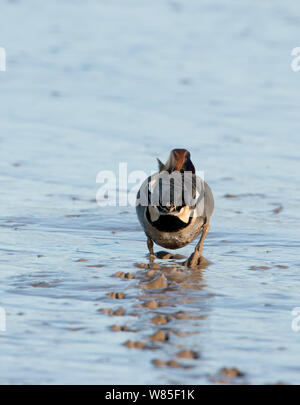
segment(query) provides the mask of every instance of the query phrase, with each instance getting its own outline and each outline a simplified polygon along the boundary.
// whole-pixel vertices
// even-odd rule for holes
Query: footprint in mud
[[[209,266],[209,265],[213,263],[207,259],[203,256],[201,256],[199,260],[197,265],[193,269],[193,271],[202,270]],[[179,262],[180,265],[186,267],[185,261],[183,262]]]
[[[166,360],[158,359],[154,359],[153,361],[152,359],[152,364],[157,367],[162,367],[179,368],[191,368],[191,366],[187,366],[180,363],[176,360],[164,361]]]
[[[137,332],[137,330],[133,330],[131,329],[126,325],[115,325],[115,324],[110,326],[110,330],[117,332]]]
[[[159,330],[153,334],[150,338],[151,341],[163,342],[167,342],[169,339],[169,334],[166,332],[162,330]]]
[[[199,353],[186,349],[185,349],[181,351],[175,355],[180,358],[191,359],[198,359],[200,357]]]
[[[159,314],[160,315],[157,315],[151,319],[151,322],[158,325],[163,325],[167,323],[172,319],[171,315],[164,316]]]
[[[109,308],[101,308],[97,310],[98,311],[96,312],[103,313],[114,316],[123,316],[125,313],[126,312],[124,308],[119,308],[115,310],[113,310]]]
[[[139,309],[134,312],[127,313],[123,307],[117,309],[105,308],[99,308],[97,312],[106,314],[110,316],[118,316],[129,315],[136,316],[136,326],[120,325],[113,324],[108,328],[113,332],[139,332],[141,320],[146,328],[152,328],[154,324],[163,328],[150,332],[148,336],[148,344],[138,339],[136,341],[128,340],[122,344],[129,349],[150,350],[156,349],[165,355],[168,351],[168,348],[174,346],[175,342],[170,341],[170,335],[174,334],[175,338],[183,338],[192,332],[183,331],[183,324],[190,320],[198,319],[205,319],[205,315],[192,312],[182,311],[174,312],[174,308],[179,304],[183,298],[182,294],[177,295],[174,291],[180,291],[181,287],[202,289],[202,272],[183,268],[184,262],[167,263],[163,264],[150,262],[148,263],[136,263],[133,265],[139,269],[135,274],[128,272],[118,271],[111,276],[124,280],[136,279],[136,283],[131,284],[133,288],[140,289],[137,297],[140,303],[134,306]],[[183,361],[192,361],[200,358],[200,354],[193,350],[179,345],[182,349],[175,354],[177,359],[165,359],[157,358],[152,361],[153,365],[159,367],[179,368],[186,369],[194,366],[191,365],[185,365]],[[176,255],[166,252],[158,252],[156,255],[157,259],[176,260],[183,260],[185,257],[181,255]],[[119,290],[118,292],[112,291],[107,294],[111,299],[125,299],[125,293]],[[175,323],[174,328],[167,328],[169,322]],[[157,313],[155,310],[159,308],[165,308],[162,313]],[[211,262],[205,261],[205,265]],[[182,285],[187,282],[191,284]],[[183,363],[177,361],[182,359]],[[148,320],[144,319],[148,316]]]
[[[118,308],[117,310],[113,311],[112,315],[115,316],[123,316],[125,313],[126,312],[124,308]]]
[[[135,263],[135,267],[143,269],[149,269],[158,270],[160,269],[160,265],[157,263]]]
[[[146,302],[142,304],[142,306],[150,309],[155,309],[159,307],[159,302],[155,301],[156,300],[153,300]]]
[[[147,347],[145,343],[138,341],[135,342],[131,340],[129,340],[125,342],[124,345],[125,346],[129,348],[142,349],[146,349],[146,347]]]
[[[51,288],[56,287],[56,285],[61,281],[59,280],[54,280],[50,282],[39,281],[41,282],[36,282],[30,285],[33,287]]]
[[[119,271],[112,276],[115,277],[126,279],[134,279],[135,277],[135,275],[131,273],[128,272],[126,273]]]
[[[173,315],[175,319],[180,320],[191,320],[202,319],[206,319],[206,316],[204,315],[192,315],[185,311],[178,311]]]
[[[125,294],[121,292],[110,292],[107,294],[110,298],[115,299],[123,299],[125,298]]]
[[[168,283],[167,279],[164,274],[161,274],[161,275],[152,281],[148,283],[144,284],[141,285],[140,288],[145,289],[159,289],[168,287]]]
[[[210,377],[211,381],[216,383],[223,384],[243,383],[243,378],[246,374],[244,373],[237,368],[236,367],[230,368],[224,367],[218,372],[216,376],[212,376]]]

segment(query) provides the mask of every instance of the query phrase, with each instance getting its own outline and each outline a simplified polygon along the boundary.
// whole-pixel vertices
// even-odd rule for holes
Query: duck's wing
[[[206,219],[206,220],[208,223],[212,215],[214,208],[214,200],[213,195],[211,189],[207,183],[205,181],[204,184],[204,215]]]

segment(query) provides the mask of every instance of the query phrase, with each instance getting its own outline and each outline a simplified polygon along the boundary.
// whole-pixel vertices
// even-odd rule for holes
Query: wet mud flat
[[[207,259],[195,270],[182,265],[193,246],[177,251],[160,251],[156,245],[154,262],[149,261],[145,238],[137,223],[134,210],[118,211],[115,226],[105,225],[101,231],[93,220],[99,208],[94,201],[78,198],[68,198],[70,204],[66,214],[48,223],[27,218],[9,219],[1,222],[1,235],[18,241],[18,248],[2,249],[2,269],[5,282],[2,286],[2,296],[7,310],[8,328],[1,338],[6,351],[1,353],[9,371],[2,376],[7,382],[18,383],[90,382],[111,383],[117,380],[124,383],[208,384],[295,383],[298,377],[291,372],[283,373],[281,368],[271,371],[264,368],[269,364],[291,360],[291,344],[297,345],[297,334],[291,331],[289,312],[294,297],[290,290],[288,279],[295,271],[288,260],[278,260],[276,247],[266,247],[249,239],[242,244],[240,236],[233,241],[226,240],[223,235],[213,231],[208,237],[205,252]],[[271,210],[268,221],[273,221],[276,215]],[[221,194],[219,201],[228,201]],[[229,199],[231,204],[239,199]],[[282,337],[289,338],[289,345]],[[250,256],[255,251],[255,259]]]
[[[0,383],[25,384],[299,384],[299,331],[293,329],[294,309],[300,307],[299,210],[300,199],[299,178],[299,74],[290,70],[291,38],[299,38],[299,8],[296,2],[283,7],[280,0],[255,5],[249,0],[241,3],[191,0],[187,2],[160,0],[151,2],[131,0],[128,8],[122,0],[111,2],[86,1],[83,5],[60,0],[47,2],[39,9],[34,0],[2,2],[1,37],[7,52],[7,72],[0,72],[0,184],[0,305],[6,311],[6,332],[0,332]],[[156,260],[149,264],[145,236],[139,225],[133,205],[100,207],[94,202],[99,186],[96,182],[97,173],[106,169],[118,174],[118,163],[127,161],[128,171],[141,170],[150,175],[156,168],[156,156],[164,162],[172,148],[189,148],[195,167],[204,173],[215,197],[215,209],[203,253],[209,264],[192,272],[181,264],[191,253],[197,241],[180,250],[162,254],[155,245]]]

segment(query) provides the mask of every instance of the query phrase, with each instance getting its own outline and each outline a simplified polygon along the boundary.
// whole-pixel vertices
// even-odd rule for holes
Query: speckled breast
[[[187,245],[201,233],[204,222],[204,218],[199,216],[191,218],[190,222],[187,226],[180,230],[173,232],[167,232],[159,231],[151,225],[151,224],[147,219],[147,207],[139,205],[137,205],[136,210],[139,221],[145,232],[147,236],[151,238],[155,243],[165,248],[172,249],[176,249],[181,248]]]

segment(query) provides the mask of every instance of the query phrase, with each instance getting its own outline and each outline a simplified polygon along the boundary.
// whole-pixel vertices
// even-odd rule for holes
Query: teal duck
[[[209,224],[214,208],[214,201],[212,191],[206,182],[195,173],[195,168],[191,160],[189,151],[185,149],[173,149],[165,165],[158,158],[159,171],[146,179],[137,194],[136,210],[139,221],[147,237],[147,244],[151,261],[154,257],[153,242],[163,247],[170,249],[177,249],[185,246],[201,234],[200,239],[191,255],[184,263],[189,267],[195,267],[201,263],[203,244],[206,237],[209,231]]]

